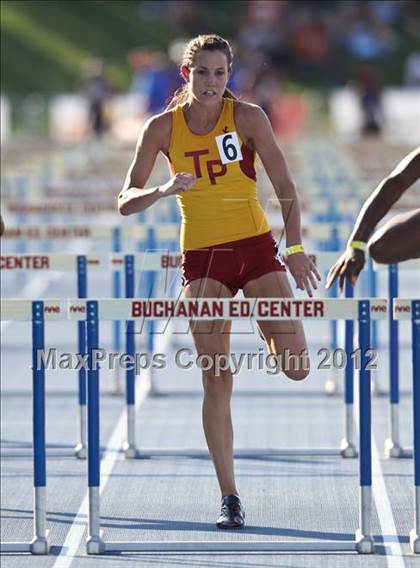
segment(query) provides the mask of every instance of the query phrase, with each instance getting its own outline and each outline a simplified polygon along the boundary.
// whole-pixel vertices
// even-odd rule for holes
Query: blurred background
[[[321,130],[340,136],[345,140],[380,139],[390,143],[418,144],[420,136],[420,2],[411,0],[309,0],[190,1],[126,0],[1,0],[1,140],[7,142],[37,137],[65,144],[104,138],[132,143],[137,137],[142,124],[149,115],[163,110],[173,91],[182,84],[178,69],[185,41],[200,33],[217,33],[230,40],[235,52],[234,71],[229,85],[238,96],[261,105],[266,111],[278,136],[285,140]]]

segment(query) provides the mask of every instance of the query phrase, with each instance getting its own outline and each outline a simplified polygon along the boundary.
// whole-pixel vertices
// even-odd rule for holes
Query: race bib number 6
[[[224,164],[240,161],[243,159],[239,142],[238,136],[236,132],[229,132],[218,136],[215,138],[217,145],[221,161]]]

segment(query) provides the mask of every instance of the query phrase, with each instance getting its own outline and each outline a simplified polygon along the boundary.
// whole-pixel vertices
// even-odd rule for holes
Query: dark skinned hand
[[[366,262],[364,251],[348,247],[345,251],[331,268],[328,274],[326,282],[326,289],[329,289],[338,277],[339,279],[339,286],[340,292],[343,292],[344,284],[346,279],[351,285],[355,285],[358,277]]]

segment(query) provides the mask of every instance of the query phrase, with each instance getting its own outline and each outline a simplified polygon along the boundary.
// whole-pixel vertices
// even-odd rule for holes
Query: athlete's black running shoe
[[[222,498],[221,516],[217,519],[216,524],[218,528],[228,529],[233,528],[240,528],[244,526],[245,512],[243,508],[240,500],[238,496],[234,495],[230,495]]]

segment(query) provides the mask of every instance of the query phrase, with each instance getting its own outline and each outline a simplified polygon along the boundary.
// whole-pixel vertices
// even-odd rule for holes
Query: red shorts
[[[183,286],[185,286],[197,279],[210,278],[217,280],[229,288],[233,296],[250,281],[271,272],[287,270],[277,257],[278,250],[271,231],[264,234],[253,237],[204,248],[184,251],[182,257]]]

